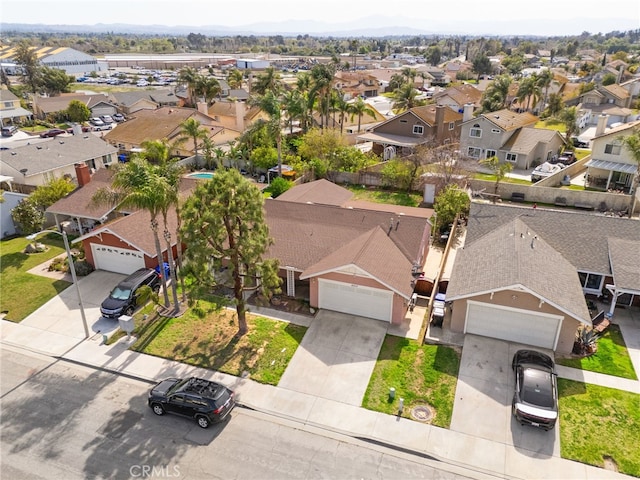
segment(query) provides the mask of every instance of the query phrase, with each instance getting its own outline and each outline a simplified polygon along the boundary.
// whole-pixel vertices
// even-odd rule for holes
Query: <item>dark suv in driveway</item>
[[[223,385],[200,378],[192,377],[184,379],[171,378],[164,380],[153,387],[148,396],[148,404],[156,415],[163,415],[167,412],[195,419],[201,428],[207,428],[212,424],[224,420],[235,406],[234,392]]]
[[[558,400],[555,367],[553,360],[545,354],[531,350],[518,350],[514,356],[512,362],[512,367],[515,373],[515,391],[512,404],[512,412],[518,422],[522,425],[529,425],[547,430],[554,428],[558,415]]]
[[[156,293],[159,291],[161,282],[158,274],[154,269],[143,268],[136,271],[123,280],[113,289],[108,297],[102,302],[100,310],[103,317],[116,319],[122,315],[131,315],[139,304],[140,287],[148,286]]]

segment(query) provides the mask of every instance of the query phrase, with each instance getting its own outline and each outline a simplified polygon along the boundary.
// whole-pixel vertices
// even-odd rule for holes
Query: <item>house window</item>
[[[475,158],[480,158],[481,153],[481,149],[476,147],[468,147],[468,151],[467,155],[470,157]]]
[[[501,130],[497,129],[492,129],[491,132],[495,134],[500,134],[501,132]]]
[[[496,156],[497,154],[498,153],[494,150],[488,149],[487,148],[485,158],[491,158]]]
[[[507,153],[506,156],[506,161],[513,162],[515,163],[517,160],[517,154],[509,153]]]
[[[422,135],[424,132],[424,127],[421,125],[414,125],[413,128],[413,134]]]
[[[481,137],[482,130],[478,127],[480,127],[479,124],[475,124],[470,130],[470,134],[469,132],[470,137],[478,138],[482,138]]]
[[[455,122],[449,122],[449,129],[450,131],[455,129]]]
[[[607,144],[605,147],[605,153],[607,154],[616,155],[620,155],[621,147],[621,145],[617,144]]]
[[[596,274],[582,272],[578,272],[579,277],[582,286],[584,290],[588,290],[600,292],[602,287],[603,276]]]
[[[107,167],[112,163],[112,157],[110,153],[109,155],[105,155],[102,157],[102,161],[104,166]]]

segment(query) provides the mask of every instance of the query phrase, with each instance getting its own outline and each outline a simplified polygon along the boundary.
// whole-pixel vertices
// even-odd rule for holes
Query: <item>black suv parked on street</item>
[[[102,302],[100,310],[103,317],[116,319],[122,315],[131,315],[138,306],[139,296],[139,289],[144,286],[148,286],[156,293],[159,291],[161,282],[158,274],[154,269],[143,268],[134,272],[118,284],[111,292],[109,296]]]
[[[235,406],[234,392],[223,385],[203,379],[192,377],[184,379],[171,378],[164,380],[153,387],[148,396],[148,404],[156,415],[163,415],[168,412],[195,419],[201,428],[208,428],[210,424],[223,421]]]

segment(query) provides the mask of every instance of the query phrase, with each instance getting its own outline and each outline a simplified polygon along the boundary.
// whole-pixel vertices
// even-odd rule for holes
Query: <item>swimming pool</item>
[[[198,172],[196,173],[192,173],[188,175],[187,176],[187,177],[192,178],[205,179],[209,179],[213,178],[214,174],[214,172]]]

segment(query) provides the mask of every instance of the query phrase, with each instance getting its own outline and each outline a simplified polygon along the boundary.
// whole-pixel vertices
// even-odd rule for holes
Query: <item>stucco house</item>
[[[90,169],[97,170],[107,166],[117,161],[117,149],[110,145],[91,133],[79,135],[64,135],[44,140],[39,139],[29,144],[16,147],[3,153],[0,159],[0,175],[6,175],[14,178],[13,185],[14,189],[23,190],[28,193],[36,187],[44,185],[52,179],[67,176],[77,181],[75,164],[85,164]]]
[[[68,108],[71,101],[76,100],[85,104],[91,112],[91,117],[98,117],[102,115],[112,115],[117,113],[117,108],[110,100],[109,96],[105,94],[68,94],[64,93],[58,96],[51,97],[35,96],[33,102],[34,115],[40,119],[53,119]]]
[[[413,108],[385,121],[374,127],[369,132],[358,135],[357,140],[361,142],[373,142],[373,150],[377,155],[382,155],[384,160],[409,154],[418,146],[426,143],[443,144],[457,142],[460,136],[463,115],[445,106],[428,105]]]
[[[416,272],[420,271],[425,261],[428,248],[430,225],[426,216],[431,212],[426,209],[396,206],[377,209],[369,204],[359,205],[351,200],[352,192],[324,180],[292,188],[282,198],[265,200],[265,216],[273,242],[266,255],[279,260],[283,282],[282,288],[286,295],[307,298],[313,307],[330,309],[394,323],[402,323],[413,291]],[[129,273],[142,266],[154,267],[158,264],[151,232],[146,226],[150,220],[146,212],[133,212],[129,215],[107,223],[80,237],[89,262],[100,269]],[[175,226],[175,211],[170,220]]]
[[[447,291],[447,301],[451,301],[451,330],[493,337],[554,350],[560,353],[570,353],[578,326],[592,324],[585,298],[586,294],[611,297],[610,311],[614,312],[616,306],[640,305],[640,277],[632,272],[640,272],[640,262],[635,252],[640,251],[640,223],[630,219],[547,209],[476,203],[471,203],[464,248],[458,250]]]
[[[154,110],[160,107],[175,107],[182,106],[183,100],[175,94],[173,90],[169,89],[155,89],[153,90],[121,92],[110,92],[109,96],[113,104],[115,104],[120,112],[126,115],[131,115],[140,110]]]
[[[487,113],[463,122],[461,126],[460,143],[460,150],[462,154],[478,160],[495,156],[502,162],[510,162],[516,169],[528,169],[552,159],[553,156],[558,154],[565,142],[563,138],[557,131],[545,129],[534,128],[538,118],[529,112],[519,113],[506,109]]]
[[[21,107],[20,100],[18,97],[9,90],[5,88],[0,88],[0,123],[2,126],[19,124],[33,117],[32,112]]]
[[[474,108],[474,110],[480,108],[483,93],[479,89],[472,85],[468,84],[464,84],[447,88],[444,91],[433,94],[433,99],[437,105],[441,105],[446,106],[459,113],[463,113],[465,105],[471,104]]]
[[[380,84],[378,78],[374,75],[370,73],[362,71],[338,71],[334,76],[332,83],[334,88],[343,93],[345,99],[349,99],[359,97],[373,97],[378,95],[380,90]]]

